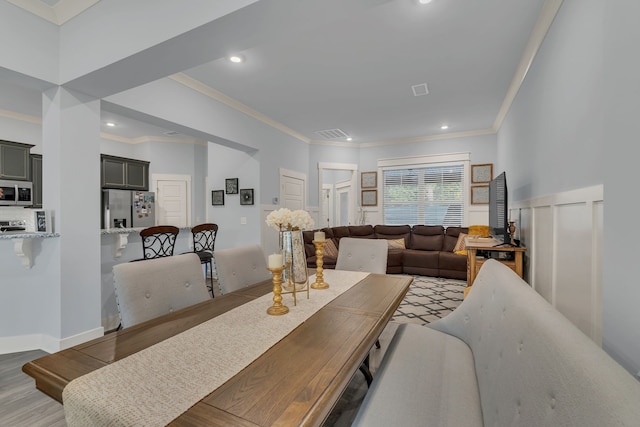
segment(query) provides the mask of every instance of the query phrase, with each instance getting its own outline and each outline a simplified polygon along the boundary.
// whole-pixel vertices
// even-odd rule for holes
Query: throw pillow
[[[338,250],[333,240],[327,240],[324,247],[324,256],[325,256],[337,259],[338,255]]]
[[[389,249],[405,249],[405,240],[403,238],[399,239],[387,240]]]
[[[468,231],[468,235],[470,236],[489,237],[491,233],[488,225],[470,225]]]
[[[465,255],[467,254],[465,242],[465,238],[468,235],[464,233],[460,233],[457,241],[453,251],[457,254],[460,255]]]

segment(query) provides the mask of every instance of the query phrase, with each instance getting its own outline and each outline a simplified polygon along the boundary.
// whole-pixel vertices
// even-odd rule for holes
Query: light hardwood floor
[[[0,426],[15,427],[66,427],[62,405],[36,389],[34,380],[22,372],[21,368],[27,362],[48,354],[39,350],[0,355]]]

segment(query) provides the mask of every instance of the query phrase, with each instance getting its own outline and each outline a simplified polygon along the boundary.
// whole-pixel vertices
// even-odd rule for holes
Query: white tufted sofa
[[[494,259],[484,264],[467,298],[452,314],[425,327],[413,324],[401,325],[392,340],[353,425],[370,427],[395,425],[400,426],[577,426],[640,426],[640,383],[612,359],[509,269]]]

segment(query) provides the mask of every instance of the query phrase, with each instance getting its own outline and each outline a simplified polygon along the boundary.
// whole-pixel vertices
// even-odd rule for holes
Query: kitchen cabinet
[[[101,174],[102,188],[109,189],[124,189],[148,191],[149,183],[148,178],[149,162],[138,160],[105,155],[101,155]]]
[[[29,180],[30,174],[30,150],[33,146],[33,145],[14,142],[10,141],[0,140],[0,178],[25,181]]]
[[[32,196],[33,208],[42,208],[42,155],[36,154],[31,154],[30,157],[31,164],[30,169],[30,179],[32,183]]]

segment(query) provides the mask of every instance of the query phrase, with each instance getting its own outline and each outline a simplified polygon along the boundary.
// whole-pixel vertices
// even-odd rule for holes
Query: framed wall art
[[[361,172],[361,187],[364,188],[376,188],[377,186],[377,172],[373,171],[371,172]]]
[[[377,190],[362,190],[361,195],[361,206],[377,206]]]
[[[238,194],[239,185],[238,180],[238,178],[228,178],[225,180],[225,184],[226,194]]]
[[[253,205],[254,203],[254,189],[241,189],[239,190],[240,194],[240,205]]]
[[[493,178],[493,164],[489,163],[490,164],[481,164],[471,165],[471,183],[489,183]]]
[[[489,185],[479,185],[477,186],[471,186],[471,204],[489,204]]]
[[[215,206],[224,205],[224,190],[214,190],[211,192],[212,200],[212,205]]]

